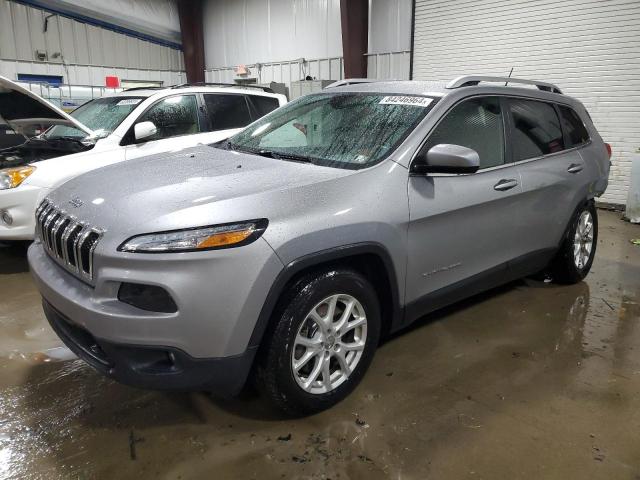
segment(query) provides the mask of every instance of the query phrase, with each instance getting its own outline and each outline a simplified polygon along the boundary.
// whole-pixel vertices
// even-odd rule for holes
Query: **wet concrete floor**
[[[127,388],[102,377],[67,352],[44,321],[37,292],[28,274],[24,246],[0,247],[0,479],[114,479],[275,478],[510,479],[569,478],[640,479],[640,248],[629,241],[640,236],[640,227],[621,222],[619,214],[601,211],[598,251],[591,274],[580,285],[560,286],[529,280],[514,283],[428,317],[382,345],[364,381],[346,401],[331,410],[309,418],[291,420],[282,417],[254,394],[233,400],[213,400],[204,394],[170,394]]]

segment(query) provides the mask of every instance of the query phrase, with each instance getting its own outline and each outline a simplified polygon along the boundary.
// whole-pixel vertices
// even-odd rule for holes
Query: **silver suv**
[[[219,394],[237,394],[250,376],[274,403],[291,414],[308,414],[330,407],[352,391],[366,372],[381,337],[406,326],[428,312],[517,278],[547,270],[558,283],[577,283],[589,272],[597,244],[597,219],[593,201],[607,186],[610,150],[599,135],[583,105],[550,84],[509,79],[510,86],[494,85],[507,79],[474,76],[458,78],[447,85],[419,82],[374,82],[338,87],[301,98],[272,112],[221,144],[199,147],[106,167],[73,179],[47,196],[36,212],[38,240],[29,249],[29,263],[45,302],[43,307],[52,326],[68,347],[98,370],[123,383],[148,388],[214,391]]]

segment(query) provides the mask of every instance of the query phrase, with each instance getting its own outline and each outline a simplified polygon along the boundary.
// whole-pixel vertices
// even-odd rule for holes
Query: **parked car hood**
[[[117,230],[124,235],[176,229],[270,216],[275,208],[295,208],[295,196],[292,192],[312,184],[317,184],[356,173],[355,171],[263,157],[201,145],[170,154],[159,154],[97,169],[72,179],[50,194],[51,201],[80,219],[107,231]],[[276,202],[271,201],[274,194],[286,197]]]
[[[7,78],[0,76],[0,118],[14,130],[19,133],[30,126],[37,125],[47,126],[54,125],[62,125],[73,126],[91,135],[93,131],[51,103]]]

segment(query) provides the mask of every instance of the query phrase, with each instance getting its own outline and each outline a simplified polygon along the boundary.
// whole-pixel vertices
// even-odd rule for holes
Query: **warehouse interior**
[[[143,478],[460,479],[567,478],[640,479],[640,103],[640,3],[635,0],[486,0],[143,0],[0,0],[0,76],[67,114],[109,95],[144,93],[194,86],[264,90],[289,102],[328,90],[335,81],[421,81],[444,85],[463,74],[550,82],[584,105],[596,129],[611,149],[607,190],[597,198],[597,251],[589,275],[573,285],[558,285],[544,274],[518,279],[440,309],[383,339],[365,376],[345,400],[315,415],[292,417],[274,409],[251,383],[237,396],[221,398],[208,392],[163,391],[126,386],[100,374],[68,348],[44,316],[40,287],[30,272],[28,252],[32,239],[0,240],[0,479]],[[0,151],[24,140],[0,115]],[[11,208],[0,192],[0,227]],[[471,245],[479,233],[462,229],[456,233]],[[182,143],[151,152],[181,152]],[[149,166],[149,178],[160,175]]]

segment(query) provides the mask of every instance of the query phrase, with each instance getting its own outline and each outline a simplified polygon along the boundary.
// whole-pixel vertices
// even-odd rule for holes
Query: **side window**
[[[182,95],[165,98],[154,105],[139,118],[136,123],[147,121],[153,122],[157,129],[157,134],[147,140],[156,140],[178,136],[199,133],[200,129],[198,120],[197,101],[195,95]]]
[[[505,164],[504,145],[504,133],[503,114],[501,110],[500,102],[497,97],[483,97],[465,101],[455,106],[437,126],[428,138],[423,150],[427,151],[432,147],[439,144],[454,144],[473,149],[480,155],[480,169]]]
[[[562,127],[566,135],[568,143],[566,147],[571,148],[581,145],[589,141],[589,135],[587,130],[579,116],[572,108],[559,105]]]
[[[207,111],[211,125],[211,131],[215,131],[245,127],[245,126],[252,122],[249,112],[245,96],[240,94],[204,94]]]
[[[518,161],[533,158],[552,153],[558,152],[564,149],[563,137],[559,119],[553,106],[544,102],[532,100],[509,99],[509,108],[513,121],[514,129],[512,141],[514,161]]]
[[[250,103],[252,108],[252,112],[254,120],[262,117],[274,110],[280,106],[278,100],[275,98],[255,95],[251,95],[247,97]]]

